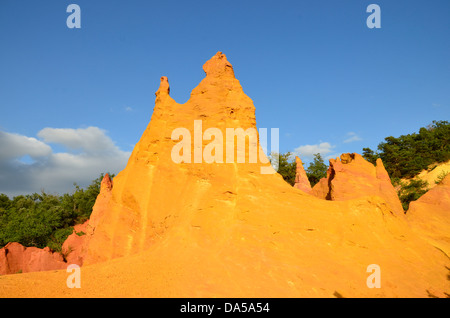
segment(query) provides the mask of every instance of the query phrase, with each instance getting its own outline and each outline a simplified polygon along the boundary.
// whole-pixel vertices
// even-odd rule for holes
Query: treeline
[[[419,133],[414,133],[397,137],[386,137],[384,142],[379,143],[376,152],[369,148],[363,148],[363,157],[370,162],[375,163],[377,158],[381,158],[387,171],[392,179],[397,178],[411,178],[415,176],[423,170],[428,168],[431,164],[445,162],[450,160],[450,125],[448,121],[434,121],[429,126],[420,128]]]
[[[405,211],[408,210],[410,202],[416,200],[427,192],[429,185],[426,181],[411,179],[423,170],[427,169],[432,170],[434,165],[450,160],[450,123],[447,121],[434,121],[429,126],[420,128],[419,132],[395,137],[390,136],[385,138],[385,141],[379,143],[376,152],[369,148],[363,148],[363,157],[370,162],[374,163],[377,158],[381,158],[394,186],[397,188],[398,195]],[[441,175],[435,182],[439,183],[446,175]],[[405,181],[401,179],[410,179]]]
[[[73,231],[73,226],[84,222],[89,219],[95,201],[100,191],[100,187],[103,175],[96,179],[85,189],[81,188],[76,184],[74,184],[75,188],[73,193],[60,195],[56,194],[50,194],[43,192],[40,194],[36,193],[29,195],[20,195],[10,199],[6,194],[0,194],[0,248],[4,246],[9,242],[17,242],[28,247],[32,246],[40,248],[49,247],[55,251],[61,251],[62,244]]]

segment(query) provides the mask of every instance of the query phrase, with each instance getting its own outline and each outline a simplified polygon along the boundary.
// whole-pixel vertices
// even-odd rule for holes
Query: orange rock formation
[[[43,249],[35,247],[25,247],[18,243],[14,242],[6,244],[6,246],[0,249],[0,275],[10,274],[53,270],[66,268],[67,265],[64,260],[61,254],[52,251],[47,247]]]
[[[172,139],[173,130],[186,127],[195,139],[194,120],[202,120],[201,132],[207,136],[208,128],[217,128],[225,134],[226,127],[256,128],[255,111],[252,101],[244,93],[225,55],[219,52],[203,66],[207,75],[192,92],[191,97],[185,104],[178,104],[170,97],[168,79],[162,77],[151,120],[134,150],[125,169],[114,178],[114,185],[106,186],[97,200],[86,234],[86,257],[81,272],[81,289],[66,287],[67,271],[32,273],[2,276],[0,280],[0,297],[242,297],[351,297],[427,297],[431,294],[440,297],[450,294],[448,279],[449,258],[431,244],[425,234],[413,230],[405,217],[384,197],[381,189],[386,181],[382,168],[369,167],[355,155],[351,162],[332,161],[336,179],[331,195],[339,201],[322,200],[292,187],[277,174],[261,174],[261,167],[267,167],[264,159],[254,163],[204,163],[175,163],[171,156],[172,149],[181,141]],[[381,269],[381,288],[369,288],[366,283],[369,275],[367,267],[376,263]],[[342,177],[358,191],[366,196],[344,200],[346,193],[340,186]],[[212,141],[206,138],[193,143],[192,153],[207,149]],[[363,180],[374,186],[357,184]],[[245,150],[246,160],[251,155]]]
[[[294,187],[303,191],[309,194],[312,190],[311,185],[309,181],[303,166],[303,164],[301,160],[297,155],[296,158],[296,174]]]
[[[68,236],[64,243],[62,247],[62,254],[64,254],[66,258],[67,265],[74,264],[81,266],[83,263],[84,253],[85,255],[86,234],[88,230],[88,226],[89,221],[86,221],[85,223],[74,226],[74,230],[72,234]]]
[[[377,159],[375,166],[365,160],[361,155],[354,153],[341,154],[340,159],[330,159],[330,164],[327,173],[327,177],[322,179],[313,188],[312,194],[320,198],[335,201],[352,199],[367,196],[379,196],[385,200],[392,212],[400,216],[404,213],[400,201],[381,160]]]
[[[224,231],[214,225],[207,225],[209,217],[216,214],[221,210],[230,210],[213,222],[220,224],[230,216],[231,211],[229,207],[234,205],[236,200],[238,174],[256,176],[260,174],[260,164],[214,163],[207,164],[189,163],[175,163],[172,159],[172,149],[176,143],[171,137],[175,128],[187,128],[191,133],[193,144],[191,154],[195,154],[194,120],[202,120],[200,135],[210,128],[218,128],[226,137],[226,128],[256,128],[255,109],[251,100],[245,95],[239,82],[235,77],[231,65],[223,54],[218,53],[202,67],[207,76],[192,92],[189,101],[182,105],[176,103],[169,95],[169,85],[166,77],[162,77],[160,86],[156,94],[156,101],[151,121],[132,153],[126,168],[115,177],[111,194],[97,200],[92,215],[95,230],[89,239],[85,263],[94,263],[143,251],[154,244],[174,224],[182,221],[192,225],[192,229],[203,228],[202,232],[213,234],[215,230]],[[201,148],[210,142],[200,141]],[[246,157],[248,163],[249,154],[247,150]],[[226,144],[222,150],[225,155]],[[200,215],[209,215],[203,219]],[[235,146],[235,157],[238,151]]]
[[[422,234],[424,233],[433,246],[443,251],[447,256],[450,255],[450,239],[449,235],[450,231],[450,175],[447,175],[442,181],[442,182],[431,189],[417,200],[411,202],[407,213],[407,217],[410,221],[410,223],[415,230]]]

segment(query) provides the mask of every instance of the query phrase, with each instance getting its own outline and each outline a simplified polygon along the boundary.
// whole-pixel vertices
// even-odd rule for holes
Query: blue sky
[[[192,89],[205,77],[201,66],[218,51],[225,53],[246,93],[255,103],[258,128],[280,128],[280,151],[297,151],[307,163],[313,152],[321,151],[325,158],[345,152],[361,152],[363,147],[375,148],[385,137],[411,133],[435,120],[449,120],[450,111],[450,0],[407,0],[251,1],[122,1],[48,0],[44,1],[0,0],[0,192],[12,195],[43,190],[62,193],[72,189],[73,181],[84,186],[104,171],[118,172],[125,167],[128,156],[149,122],[160,77],[168,76],[171,87],[171,96],[179,103],[186,102]],[[81,7],[81,29],[68,29],[66,7],[73,2]],[[381,29],[368,29],[366,7],[373,2],[381,7]]]

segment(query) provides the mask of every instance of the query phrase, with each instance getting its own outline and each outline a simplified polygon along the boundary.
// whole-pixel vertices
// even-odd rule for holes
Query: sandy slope
[[[376,197],[340,202],[327,205],[294,189],[278,188],[276,192],[265,193],[263,202],[254,202],[253,198],[242,195],[235,208],[215,212],[219,214],[230,213],[225,221],[215,222],[216,215],[212,215],[200,223],[190,224],[185,221],[173,226],[165,235],[146,251],[138,254],[87,266],[81,268],[81,289],[68,289],[65,282],[69,274],[64,271],[42,272],[4,276],[0,277],[0,297],[242,297],[332,297],[335,292],[347,297],[427,297],[429,293],[444,298],[449,291],[448,278],[450,263],[444,253],[418,237],[411,231],[405,221],[400,220],[385,209],[384,202]],[[377,264],[381,266],[382,289],[369,289],[366,285],[368,264]],[[198,210],[192,210],[189,218],[194,220]]]

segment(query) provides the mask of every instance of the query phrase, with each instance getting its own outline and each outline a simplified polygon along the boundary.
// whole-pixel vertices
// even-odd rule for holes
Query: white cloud
[[[89,128],[77,129],[72,129],[44,128],[38,133],[38,137],[42,138],[45,143],[54,143],[62,145],[72,150],[83,150],[87,153],[93,154],[98,153],[103,153],[112,151],[114,152],[118,151],[118,149],[110,138],[106,136],[105,131],[100,129],[97,127],[87,127]]]
[[[305,145],[295,148],[293,153],[298,156],[303,160],[308,161],[313,159],[314,155],[314,154],[319,153],[324,157],[326,155],[332,152],[335,147],[330,144],[331,143],[325,142],[320,142],[322,143],[311,145]]]
[[[61,193],[71,192],[74,181],[81,186],[85,186],[102,173],[106,172],[117,173],[124,169],[131,153],[120,150],[107,135],[105,131],[94,126],[82,129],[66,129],[44,128],[37,134],[42,141],[35,138],[0,131],[0,192],[11,196],[41,191]],[[66,148],[67,152],[54,153],[49,143],[59,144]],[[24,156],[29,156],[34,160],[31,162],[24,162],[19,159]]]
[[[133,111],[132,107],[127,106],[126,108],[125,106],[125,111],[129,112]]]
[[[359,141],[363,139],[359,137],[356,133],[352,132],[348,132],[347,135],[348,138],[343,141],[344,143],[348,143],[356,141]]]
[[[51,153],[51,147],[35,138],[32,138],[17,134],[9,133],[0,131],[0,160],[5,160],[17,158],[18,159],[21,157],[28,155],[32,158],[35,158],[49,156]]]

